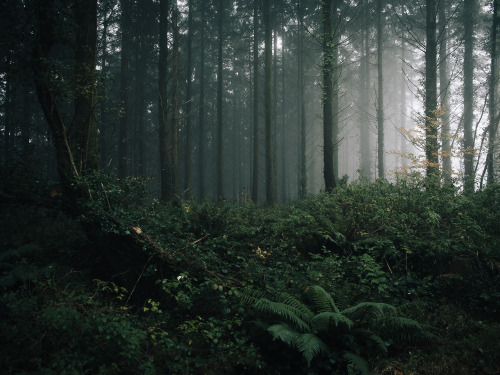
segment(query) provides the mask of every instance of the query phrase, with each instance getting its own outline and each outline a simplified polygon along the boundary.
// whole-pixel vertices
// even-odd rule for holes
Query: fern
[[[312,333],[301,333],[294,330],[289,325],[282,323],[276,324],[269,327],[268,330],[275,340],[279,339],[288,345],[295,348],[301,352],[306,360],[309,367],[312,359],[321,353],[327,354],[329,351],[329,347],[317,336]]]
[[[305,296],[306,299],[311,302],[316,311],[320,312],[334,312],[338,313],[339,311],[331,295],[327,293],[324,289],[319,286],[312,286],[307,289]]]
[[[395,341],[404,341],[416,344],[431,341],[435,339],[435,337],[430,331],[431,327],[420,323],[412,319],[404,317],[389,316],[380,321],[377,327],[378,332],[385,337],[393,339]]]
[[[300,335],[297,340],[296,345],[297,349],[302,353],[307,362],[307,365],[310,366],[312,359],[321,353],[327,354],[330,350],[328,346],[316,335],[313,333],[306,333]]]
[[[287,305],[292,307],[300,312],[301,316],[305,319],[309,320],[314,315],[312,311],[303,303],[287,293],[278,291],[273,293],[276,300]]]
[[[294,330],[287,324],[283,323],[279,323],[270,326],[266,329],[272,334],[274,340],[279,339],[288,345],[293,347],[296,343],[299,335],[301,334]]]
[[[335,327],[342,329],[348,330],[352,327],[354,323],[350,319],[338,312],[325,312],[315,315],[312,319],[312,327],[314,331],[323,332],[327,332],[331,330]]]
[[[358,342],[363,342],[364,346],[370,347],[377,355],[381,356],[385,356],[388,352],[386,342],[378,335],[371,330],[364,328],[356,328],[351,331],[352,336],[356,338]]]
[[[266,298],[261,298],[255,303],[255,308],[264,313],[278,316],[284,318],[290,322],[295,325],[302,331],[306,331],[310,330],[310,326],[304,319],[308,320],[313,317],[303,316],[302,311],[292,306],[279,302],[275,302],[270,300]]]
[[[371,375],[368,364],[364,358],[351,352],[344,352],[342,356],[345,360],[349,363],[347,367],[348,373],[350,375]]]
[[[304,302],[283,292],[251,293],[252,297],[244,297],[248,300],[256,299],[253,305],[258,312],[283,320],[266,328],[274,340],[278,339],[301,353],[309,366],[314,358],[322,354],[333,354],[337,351],[337,358],[341,356],[346,364],[348,373],[354,375],[358,374],[365,375],[370,373],[367,361],[363,357],[376,355],[381,356],[388,354],[386,339],[392,339],[398,341],[416,342],[433,338],[427,327],[411,319],[393,316],[398,310],[393,306],[385,303],[363,302],[340,311],[331,296],[320,286],[309,287],[304,296]]]
[[[252,289],[248,289],[244,291],[241,296],[242,302],[246,304],[251,305],[255,304],[258,300],[267,296],[268,295],[267,291]]]
[[[392,312],[396,310],[394,306],[387,304],[383,303],[367,302],[363,302],[353,306],[342,310],[342,314],[350,317],[351,319],[364,321],[371,320],[375,320],[380,318],[385,315],[386,311]]]

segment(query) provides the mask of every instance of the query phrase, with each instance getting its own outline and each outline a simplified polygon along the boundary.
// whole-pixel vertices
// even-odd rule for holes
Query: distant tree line
[[[398,178],[415,174],[430,177],[439,182],[461,184],[466,192],[496,182],[500,155],[497,147],[498,111],[498,0],[421,0],[410,2],[399,0],[276,0],[213,0],[150,0],[20,1],[2,1],[0,19],[0,152],[4,165],[16,160],[37,161],[47,174],[67,180],[90,171],[100,170],[124,178],[132,176],[150,179],[149,187],[153,195],[167,202],[175,197],[276,203],[324,190],[332,190],[347,177],[369,182],[377,178]]]

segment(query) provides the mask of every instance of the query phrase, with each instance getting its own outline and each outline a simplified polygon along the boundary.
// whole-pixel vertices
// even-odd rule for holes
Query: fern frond
[[[329,352],[329,348],[319,337],[312,333],[300,333],[292,329],[289,325],[282,323],[271,325],[268,329],[274,340],[279,339],[291,347],[295,348],[302,353],[307,362],[308,367],[312,359],[321,353],[327,354]]]
[[[336,284],[335,290],[332,294],[332,298],[334,299],[336,306],[340,309],[338,310],[342,310],[348,307],[350,302],[353,302],[349,291],[351,290],[348,284],[349,283],[344,282],[344,283],[337,285]]]
[[[384,303],[367,302],[363,302],[354,306],[344,309],[341,313],[347,316],[353,320],[358,320],[365,321],[376,320],[386,315],[386,312],[391,312],[395,311],[395,307],[391,305]]]
[[[334,312],[338,313],[339,311],[333,299],[330,294],[325,291],[322,287],[316,285],[308,288],[305,293],[305,297],[308,301],[312,303],[317,312]]]
[[[310,331],[310,324],[307,324],[311,317],[303,316],[302,311],[295,308],[286,304],[279,302],[275,302],[270,300],[266,298],[261,298],[254,305],[257,310],[267,314],[276,315],[280,317],[284,318],[297,327],[300,331]]]
[[[267,330],[273,336],[273,340],[279,339],[291,347],[295,347],[298,337],[300,333],[292,329],[288,324],[282,323],[278,323],[268,327]]]
[[[329,332],[335,327],[348,330],[352,327],[354,323],[348,318],[342,314],[337,312],[324,312],[314,316],[311,322],[312,327],[314,331],[323,332]]]
[[[365,359],[351,352],[344,352],[342,356],[349,364],[347,367],[348,373],[350,375],[371,375],[368,364]]]
[[[296,345],[297,349],[302,352],[303,355],[307,362],[308,367],[312,359],[321,353],[329,354],[329,348],[319,337],[312,333],[306,333],[301,335],[297,338]]]
[[[276,301],[291,306],[301,312],[301,316],[304,319],[310,319],[314,314],[304,303],[285,292],[277,291],[273,293]]]
[[[358,341],[363,341],[363,347],[364,347],[374,352],[379,355],[384,356],[387,354],[387,346],[383,339],[378,335],[372,331],[368,329],[362,328],[356,328],[351,331]]]
[[[436,338],[430,331],[432,327],[420,323],[412,319],[401,317],[387,317],[382,320],[374,327],[383,337],[390,338],[396,341],[406,341],[410,343],[418,343],[431,341]]]
[[[247,289],[242,293],[241,298],[242,302],[251,305],[255,304],[260,298],[265,298],[268,293],[268,292],[264,290],[248,289]]]

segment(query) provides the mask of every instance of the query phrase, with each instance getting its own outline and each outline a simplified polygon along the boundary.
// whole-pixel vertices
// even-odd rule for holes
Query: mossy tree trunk
[[[333,84],[333,49],[332,12],[332,0],[321,0],[322,13],[323,35],[322,45],[323,51],[323,64],[322,68],[323,82],[323,91],[322,95],[323,113],[324,163],[324,172],[325,190],[330,191],[334,189],[336,185],[333,158],[334,149],[333,140],[333,110],[332,106],[333,98],[333,92],[332,88]]]
[[[74,98],[74,108],[72,116],[71,126],[67,126],[57,98],[60,94],[57,85],[58,73],[54,68],[51,51],[58,41],[59,37],[55,29],[58,22],[57,6],[53,1],[38,1],[34,2],[35,14],[35,42],[32,50],[35,85],[38,99],[51,131],[56,152],[57,160],[57,167],[63,187],[73,208],[76,208],[76,201],[85,193],[74,189],[73,182],[83,174],[97,170],[98,165],[96,108],[96,76],[95,72],[97,40],[97,0],[76,1],[74,10],[75,40]]]

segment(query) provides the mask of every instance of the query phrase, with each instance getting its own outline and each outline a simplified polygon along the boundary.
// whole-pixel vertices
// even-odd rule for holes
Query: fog
[[[492,5],[486,1],[320,1],[221,1],[167,1],[165,17],[161,18],[161,1],[145,0],[102,1],[98,3],[97,39],[94,113],[97,126],[99,169],[121,177],[144,177],[153,196],[166,200],[176,197],[231,201],[284,202],[352,181],[415,179],[434,173],[444,182],[461,186],[470,179],[473,189],[483,185],[498,168],[498,152],[494,150],[496,131],[496,102],[491,97],[498,87],[497,72],[492,72]],[[34,21],[27,2],[9,5],[11,18],[3,17],[2,58],[0,81],[0,135],[3,161],[36,154],[44,171],[56,176],[50,132],[37,99],[30,64],[33,35],[29,30]],[[62,27],[50,52],[52,86],[68,125],[80,86],[72,86],[74,37]],[[433,78],[437,89],[434,108],[426,103]],[[61,6],[57,13],[64,25],[72,10]],[[428,61],[432,43],[436,52],[434,72]],[[430,130],[428,113],[433,113],[434,133]],[[485,163],[489,152],[492,156],[492,170]],[[434,26],[435,40],[429,40],[429,29]],[[325,185],[329,174],[334,180]]]

